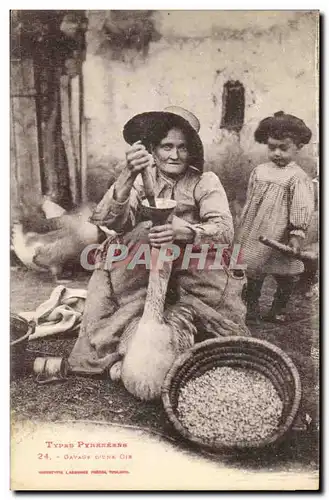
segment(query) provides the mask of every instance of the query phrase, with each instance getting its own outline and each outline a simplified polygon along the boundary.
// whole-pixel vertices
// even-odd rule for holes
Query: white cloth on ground
[[[79,328],[87,295],[87,290],[83,289],[78,289],[68,288],[60,285],[53,290],[49,298],[39,306],[35,311],[25,312],[20,312],[19,315],[29,321],[33,319],[36,323],[36,328],[34,333],[30,335],[29,340],[40,338],[75,330]]]

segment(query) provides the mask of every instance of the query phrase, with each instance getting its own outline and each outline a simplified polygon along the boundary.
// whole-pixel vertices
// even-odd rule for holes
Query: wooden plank
[[[41,185],[39,161],[37,129],[35,103],[33,98],[27,98],[12,98],[13,106],[13,118],[15,134],[15,138],[17,157],[17,179],[19,196],[19,200],[25,204],[34,204],[36,199],[41,195]]]
[[[75,154],[78,159],[80,155],[79,151],[80,147],[80,84],[79,80],[81,75],[77,75],[70,79],[71,89],[71,114],[72,136],[72,141],[74,146]]]
[[[34,82],[33,63],[31,59],[22,60],[15,59],[11,60],[10,69],[10,94],[13,96],[35,96],[36,92]]]
[[[17,175],[17,164],[16,151],[15,138],[13,116],[12,103],[10,103],[10,195],[11,217],[11,223],[14,217],[18,214],[19,202],[18,190]]]
[[[18,201],[26,205],[35,203],[42,193],[41,186],[39,156],[37,126],[36,109],[35,97],[11,97],[12,107],[12,119],[17,167]],[[21,69],[15,64],[15,70],[16,86],[22,90],[31,88],[34,83],[33,64],[32,60],[26,60],[22,62]]]
[[[35,70],[36,88],[39,95],[37,102],[37,107],[39,124],[40,158],[40,164],[42,185],[43,193],[51,198],[55,202],[61,203],[61,195],[57,152],[59,145],[58,140],[58,125],[60,108],[59,81],[61,70],[53,67],[50,60],[46,57],[46,53],[39,53],[35,63]]]
[[[40,164],[43,193],[51,197],[52,201],[56,202],[67,209],[71,209],[71,196],[67,163],[62,137],[61,122],[60,81],[62,69],[46,52],[39,53],[35,63],[35,69],[36,87],[38,95],[37,104],[38,117],[40,150]]]
[[[80,81],[81,75],[79,74],[70,78],[71,89],[70,98],[71,96],[70,105],[70,110],[71,114],[70,119],[72,142],[74,150],[77,171],[76,174],[77,183],[76,187],[77,191],[76,196],[77,202],[80,203],[81,201],[81,153],[80,149],[81,133],[81,123],[80,108]]]
[[[83,203],[87,202],[87,122],[86,118],[83,118],[81,124],[81,164],[80,168],[81,172],[81,200]]]
[[[56,152],[57,148],[56,139],[57,124],[59,109],[59,92],[55,91],[53,94],[52,99],[49,103],[50,112],[48,118],[42,121],[41,130],[42,130],[41,135],[43,143],[43,161],[44,169],[43,173],[46,192],[45,193],[53,200],[57,202],[59,201],[59,181],[56,161],[57,159]]]
[[[72,137],[71,113],[70,104],[70,84],[68,75],[62,75],[60,81],[60,89],[61,111],[62,133],[62,138],[64,145],[68,164],[70,187],[73,204],[79,204],[77,184],[77,159],[75,154],[75,150]]]

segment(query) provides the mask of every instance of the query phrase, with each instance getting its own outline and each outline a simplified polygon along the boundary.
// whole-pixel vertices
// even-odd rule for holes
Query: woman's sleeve
[[[203,243],[213,243],[232,244],[234,236],[233,222],[228,203],[227,197],[224,189],[219,179],[215,173],[211,172],[205,172],[202,176],[195,188],[194,194],[197,205],[199,209],[200,223],[196,224],[187,224],[195,234],[194,244],[199,245]]]
[[[302,177],[294,177],[290,190],[290,199],[289,230],[291,235],[302,236],[300,237],[305,238],[305,233],[309,226],[314,208],[314,189],[311,180],[306,175]]]
[[[100,227],[104,230],[104,228],[115,231],[119,234],[124,233],[132,229],[136,224],[136,220],[138,215],[140,203],[140,191],[138,183],[132,187],[129,198],[122,202],[118,202],[115,198],[115,182],[106,193],[95,209],[90,219],[90,222]]]

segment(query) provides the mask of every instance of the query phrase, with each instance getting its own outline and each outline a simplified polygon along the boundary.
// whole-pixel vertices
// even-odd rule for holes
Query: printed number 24
[[[38,453],[38,459],[49,459],[49,457],[47,453],[46,454]]]

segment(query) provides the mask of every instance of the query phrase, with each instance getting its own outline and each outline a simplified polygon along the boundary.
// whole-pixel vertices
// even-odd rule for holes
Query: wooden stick
[[[318,255],[314,252],[308,251],[303,251],[297,252],[292,248],[284,244],[280,243],[275,240],[270,239],[263,236],[259,236],[259,241],[265,245],[278,251],[286,255],[288,255],[302,261],[318,260]]]
[[[145,192],[146,197],[151,207],[156,207],[154,191],[153,182],[149,168],[150,167],[146,167],[141,173],[143,181]]]

